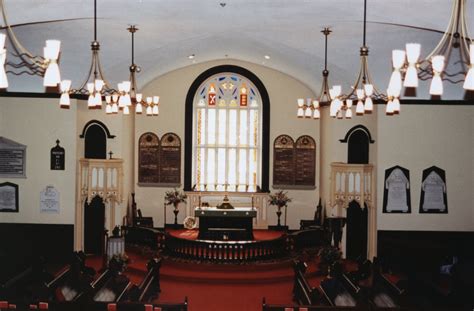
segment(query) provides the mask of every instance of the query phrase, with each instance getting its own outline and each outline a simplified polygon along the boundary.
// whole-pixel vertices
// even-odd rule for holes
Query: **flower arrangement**
[[[287,206],[287,202],[291,202],[291,197],[290,199],[287,195],[287,192],[285,192],[282,190],[281,190],[277,192],[269,195],[269,201],[268,201],[270,205],[276,205],[278,208],[279,209],[282,207]]]
[[[175,187],[175,189],[171,191],[167,191],[165,194],[165,204],[168,205],[174,205],[175,209],[177,209],[179,203],[186,203],[187,196],[184,192],[178,191]]]

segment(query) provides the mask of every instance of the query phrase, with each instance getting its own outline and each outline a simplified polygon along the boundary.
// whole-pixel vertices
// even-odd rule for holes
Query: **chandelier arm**
[[[102,67],[100,63],[100,59],[97,54],[96,63],[96,65],[98,69],[99,76],[104,82],[104,89],[106,93],[112,93],[116,90],[109,85],[111,85],[105,77],[103,73],[103,71]]]
[[[31,75],[32,76],[41,75],[42,73],[34,71],[35,70],[30,71],[26,70],[23,70],[19,72],[11,71],[12,70],[7,70],[6,73],[9,73],[18,76],[25,74]],[[31,70],[30,68],[29,70]]]
[[[89,81],[93,71],[95,60],[95,51],[93,51],[92,59],[91,62],[91,66],[89,67],[89,71],[86,77],[87,77],[83,83],[79,88],[78,90],[82,90],[81,91],[86,89],[86,86],[88,82]]]
[[[18,56],[21,58],[25,57],[25,56],[29,58],[34,65],[42,67],[44,66],[43,62],[39,60],[36,59],[39,57],[34,55],[21,44],[14,33],[13,30],[8,22],[8,20],[5,7],[4,0],[0,0],[0,3],[2,12],[2,16],[10,39],[14,48],[18,53]]]
[[[453,36],[452,29],[453,31],[455,21],[457,21],[459,17],[458,15],[457,17],[457,10],[459,2],[464,0],[454,0],[451,12],[451,16],[447,27],[441,39],[437,45],[424,59],[425,60],[430,61],[431,58],[436,55],[440,54],[440,52],[448,39],[448,36],[452,38]]]

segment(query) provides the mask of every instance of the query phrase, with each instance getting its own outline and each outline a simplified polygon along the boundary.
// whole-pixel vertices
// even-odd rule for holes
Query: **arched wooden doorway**
[[[103,254],[104,250],[104,237],[105,215],[105,205],[103,200],[100,196],[95,196],[90,203],[86,201],[84,205],[84,249],[85,253],[90,254],[95,254],[99,255]]]
[[[358,259],[356,258],[367,259],[368,232],[368,209],[366,205],[365,208],[361,208],[360,204],[356,201],[351,201],[347,209],[347,215],[346,222],[347,220],[346,234],[346,258],[351,259]]]

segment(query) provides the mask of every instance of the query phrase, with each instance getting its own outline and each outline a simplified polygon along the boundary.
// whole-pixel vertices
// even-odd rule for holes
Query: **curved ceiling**
[[[237,59],[263,65],[290,75],[302,81],[317,93],[320,89],[321,73],[324,63],[324,38],[320,31],[324,26],[330,26],[333,31],[329,39],[328,64],[331,84],[342,84],[346,89],[354,82],[359,68],[359,49],[362,43],[363,0],[160,0],[98,0],[98,39],[101,44],[101,60],[106,77],[114,84],[128,78],[128,68],[131,57],[131,37],[126,28],[131,24],[136,24],[140,30],[136,34],[135,61],[143,70],[138,76],[139,87],[168,72],[191,64],[226,58]],[[91,59],[90,44],[93,38],[93,0],[4,0],[8,20],[20,42],[34,54],[41,54],[45,39],[59,39],[63,42],[60,64],[62,76],[73,80],[73,86],[80,86],[86,77]],[[422,57],[433,49],[441,37],[439,32],[392,25],[399,24],[443,31],[448,23],[452,2],[445,0],[400,0],[382,1],[368,1],[367,25],[367,43],[370,49],[369,59],[372,76],[380,89],[385,89],[390,75],[391,67],[390,57],[392,49],[401,48],[408,42],[418,42],[422,44]],[[9,91],[43,92],[42,81],[37,77],[9,75],[10,83]],[[447,86],[449,99],[462,98],[461,85],[453,87]],[[466,0],[468,20],[473,20],[474,1]],[[474,34],[474,25],[470,24],[469,31]],[[196,55],[192,61],[187,57],[192,54]]]

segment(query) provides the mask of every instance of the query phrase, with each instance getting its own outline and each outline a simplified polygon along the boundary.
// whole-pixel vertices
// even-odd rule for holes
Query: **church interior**
[[[93,310],[200,311],[214,310],[247,311],[370,310],[473,310],[474,299],[474,0],[321,1],[193,0],[0,0],[2,13],[0,39],[0,310]]]

